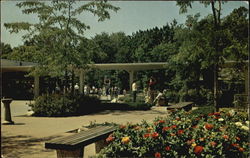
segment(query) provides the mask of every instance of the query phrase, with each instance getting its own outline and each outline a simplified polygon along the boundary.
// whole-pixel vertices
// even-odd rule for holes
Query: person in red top
[[[156,82],[155,78],[151,76],[149,82],[149,87],[148,92],[149,90],[149,98],[150,96],[149,101],[151,104],[152,104],[155,98],[155,88]]]

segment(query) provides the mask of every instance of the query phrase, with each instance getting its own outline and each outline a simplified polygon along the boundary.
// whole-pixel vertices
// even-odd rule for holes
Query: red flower
[[[207,124],[209,123],[205,124],[205,128],[208,130],[209,130],[213,129],[213,125],[211,124]]]
[[[151,137],[155,139],[159,137],[159,134],[156,132],[155,132],[151,134]]]
[[[196,124],[195,126],[192,126],[192,128],[197,128]]]
[[[155,158],[161,158],[161,154],[158,152],[155,153]]]
[[[217,119],[221,118],[218,116],[213,117],[216,119]]]
[[[151,134],[147,133],[146,134],[145,133],[143,137],[146,138],[150,137],[150,135]]]
[[[165,150],[168,151],[170,151],[171,150],[170,146],[166,146]]]
[[[200,155],[203,150],[203,147],[201,146],[195,146],[194,151],[194,152],[196,155]]]
[[[213,114],[214,113],[209,113],[208,116],[212,116]]]
[[[165,121],[163,120],[159,120],[159,123],[165,123]]]
[[[180,135],[184,133],[184,130],[178,130],[177,134]]]
[[[176,128],[177,126],[176,125],[172,125],[171,128]]]
[[[229,136],[227,135],[223,135],[224,140],[225,139],[229,139]]]
[[[220,112],[215,112],[214,115],[216,116],[220,116]]]
[[[168,130],[172,128],[168,127],[163,127],[162,130],[163,132]]]
[[[213,141],[209,143],[211,144],[210,145],[213,147],[214,147],[218,144],[217,143]]]
[[[233,146],[235,148],[239,148],[239,144],[234,144],[236,143],[230,145]]]

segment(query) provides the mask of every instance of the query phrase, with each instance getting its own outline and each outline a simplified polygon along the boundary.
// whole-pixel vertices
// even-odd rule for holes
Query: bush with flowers
[[[192,115],[188,112],[182,111],[172,111],[169,117],[165,118],[156,118],[153,123],[148,123],[145,121],[139,124],[132,124],[120,125],[119,129],[110,135],[106,140],[107,146],[100,152],[99,157],[154,157],[158,158],[163,157],[231,157],[246,157],[250,154],[249,145],[249,122],[247,119],[247,115],[234,114],[233,112],[222,112],[210,113],[207,115]]]

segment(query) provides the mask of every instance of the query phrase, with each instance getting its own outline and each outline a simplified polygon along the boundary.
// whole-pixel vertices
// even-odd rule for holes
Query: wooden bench
[[[183,110],[188,111],[192,109],[193,103],[194,102],[181,102],[179,103],[178,103],[174,105],[169,104],[171,105],[169,106],[167,106],[167,110],[178,109],[185,109]]]
[[[45,142],[45,148],[50,149],[56,149],[57,153],[57,158],[82,158],[84,154],[84,147],[92,143],[96,143],[96,152],[98,153],[106,144],[105,140],[108,136],[110,134],[116,130],[116,126],[98,126],[85,131],[84,131],[68,136],[57,138],[48,142]]]

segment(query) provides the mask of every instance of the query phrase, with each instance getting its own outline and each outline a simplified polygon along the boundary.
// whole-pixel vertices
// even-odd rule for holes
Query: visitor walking
[[[132,85],[133,101],[134,102],[136,102],[137,90],[137,85],[135,80]]]

